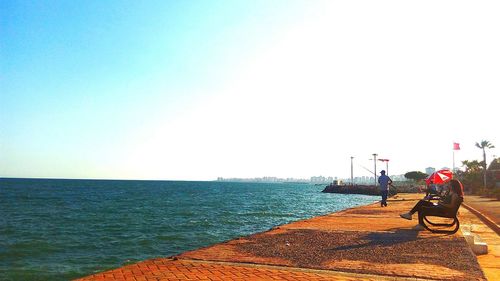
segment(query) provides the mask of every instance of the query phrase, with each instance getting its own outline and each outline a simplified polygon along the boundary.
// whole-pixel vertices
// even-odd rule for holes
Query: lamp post
[[[352,186],[354,185],[353,180],[353,158],[355,157],[351,156],[350,159],[351,157],[351,186]]]
[[[378,159],[378,160],[386,163],[386,173],[387,177],[389,175],[388,168],[389,159]]]
[[[375,186],[377,186],[377,173],[376,164],[377,158],[376,160],[377,154],[375,153],[373,154],[371,155],[373,155],[374,165],[374,174],[375,182]]]

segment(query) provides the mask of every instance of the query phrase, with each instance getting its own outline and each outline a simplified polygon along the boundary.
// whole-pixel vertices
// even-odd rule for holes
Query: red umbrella
[[[440,170],[431,174],[425,181],[427,184],[428,185],[432,183],[435,184],[443,184],[448,182],[453,178],[453,174],[452,171],[448,170]]]

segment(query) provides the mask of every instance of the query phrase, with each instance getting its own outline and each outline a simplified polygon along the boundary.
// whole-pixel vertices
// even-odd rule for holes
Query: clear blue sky
[[[350,156],[355,156],[359,165],[368,166],[372,152],[390,160],[395,173],[451,165],[452,142],[460,142],[463,149],[456,154],[456,161],[481,158],[481,153],[473,144],[485,138],[500,148],[500,133],[498,129],[498,103],[500,66],[499,4],[494,1],[477,3],[458,1],[403,3],[396,1],[351,1],[344,3],[332,1],[0,1],[0,176],[13,177],[184,179],[210,180],[219,177],[256,177],[260,176],[305,177],[317,175],[347,177],[350,173]],[[496,150],[489,151],[489,157],[500,154]],[[367,175],[359,166],[359,175]]]

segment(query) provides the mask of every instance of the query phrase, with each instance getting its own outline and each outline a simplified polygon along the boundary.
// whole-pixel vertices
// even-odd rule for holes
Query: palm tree
[[[490,148],[494,148],[494,145],[490,143],[490,142],[486,140],[482,140],[480,144],[476,142],[475,146],[483,150],[483,163],[482,161],[483,167],[483,182],[485,188],[486,186],[486,164],[486,154],[485,149],[487,148],[492,149]]]

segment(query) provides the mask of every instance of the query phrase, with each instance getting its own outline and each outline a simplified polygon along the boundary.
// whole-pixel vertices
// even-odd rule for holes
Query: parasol
[[[435,184],[443,184],[448,182],[453,178],[453,174],[452,171],[444,169],[435,172],[430,175],[425,181],[427,184],[428,185],[432,183]]]

